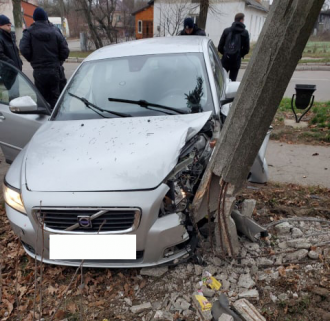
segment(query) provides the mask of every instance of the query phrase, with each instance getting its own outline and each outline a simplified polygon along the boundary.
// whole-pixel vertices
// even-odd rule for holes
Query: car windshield
[[[171,54],[135,56],[107,59],[87,62],[83,63],[70,82],[53,115],[52,120],[72,120],[120,117],[120,114],[114,114],[110,112],[126,114],[132,117],[167,115],[173,115],[206,111],[213,111],[213,105],[204,59],[202,53],[183,53],[179,54]]]

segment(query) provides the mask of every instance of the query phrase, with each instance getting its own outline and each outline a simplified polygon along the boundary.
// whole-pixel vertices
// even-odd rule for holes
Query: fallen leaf
[[[286,269],[284,267],[280,267],[278,270],[279,274],[283,277],[287,276],[286,275]]]
[[[142,289],[146,286],[147,282],[146,279],[143,279],[140,284],[139,286],[141,290]]]
[[[66,314],[65,311],[61,310],[59,310],[55,315],[55,319],[59,319],[60,320],[64,319]]]
[[[71,313],[75,313],[77,311],[77,307],[75,303],[74,302],[70,302],[67,306],[67,308]]]
[[[13,305],[10,301],[6,299],[2,299],[2,301],[7,307],[8,316],[10,315],[13,310]]]
[[[59,290],[54,287],[50,285],[49,285],[47,289],[47,292],[52,295],[53,295],[58,292],[58,291]]]

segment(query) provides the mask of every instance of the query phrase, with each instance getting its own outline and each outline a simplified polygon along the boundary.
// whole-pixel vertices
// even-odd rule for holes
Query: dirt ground
[[[254,246],[243,254],[245,245],[253,244],[241,238],[242,250],[239,257],[233,260],[221,257],[213,253],[207,238],[199,251],[204,257],[204,265],[199,265],[192,259],[186,263],[171,267],[163,274],[157,277],[140,275],[140,269],[85,269],[78,271],[74,268],[46,265],[38,266],[37,275],[35,261],[26,255],[10,228],[3,209],[0,211],[1,281],[2,304],[0,308],[0,320],[33,320],[33,310],[38,317],[41,305],[44,320],[123,320],[154,320],[156,311],[161,310],[170,314],[172,318],[164,320],[200,320],[195,307],[191,301],[191,296],[195,290],[196,283],[202,279],[201,272],[207,270],[222,282],[222,287],[208,300],[215,301],[221,292],[226,294],[232,303],[237,299],[239,290],[236,279],[243,273],[252,274],[259,299],[249,299],[269,321],[298,320],[330,320],[330,263],[329,244],[322,246],[311,246],[310,250],[320,251],[318,257],[312,261],[308,256],[301,260],[283,262],[276,264],[271,259],[279,256],[278,247],[283,237],[270,228],[271,236],[268,247],[259,243],[257,253]],[[292,184],[288,185],[270,183],[265,186],[249,184],[242,192],[238,200],[254,198],[257,202],[253,218],[263,226],[282,219],[292,217],[298,218],[309,217],[330,220],[330,190],[316,187],[304,187]],[[322,225],[316,222],[307,227],[308,222],[298,222],[298,227],[303,231],[318,231],[324,227],[329,237],[329,224]],[[130,307],[144,303],[150,303],[152,307],[138,313],[133,313]],[[253,267],[245,261],[264,259],[257,267],[257,272],[253,273]],[[178,298],[188,305],[184,308],[178,307]],[[290,248],[281,251],[290,252]]]

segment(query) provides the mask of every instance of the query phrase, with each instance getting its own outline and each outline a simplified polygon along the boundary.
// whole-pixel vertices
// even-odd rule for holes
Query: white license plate
[[[50,259],[55,260],[119,260],[136,259],[136,235],[50,235]]]

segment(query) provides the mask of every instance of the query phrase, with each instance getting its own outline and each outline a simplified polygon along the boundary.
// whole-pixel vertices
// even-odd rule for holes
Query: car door
[[[225,84],[223,70],[221,62],[213,43],[211,42],[210,41],[208,48],[208,52],[210,60],[212,71],[212,73],[215,84],[219,106],[221,106],[220,102],[224,95],[225,91]]]
[[[28,78],[16,68],[4,62],[0,61],[0,146],[5,157],[7,163],[11,163],[22,149],[29,141],[38,128],[47,120],[49,116],[33,114],[28,115],[12,113],[9,108],[9,104],[11,100],[18,97],[29,96],[35,101],[38,107],[49,109],[48,105],[42,96]]]

